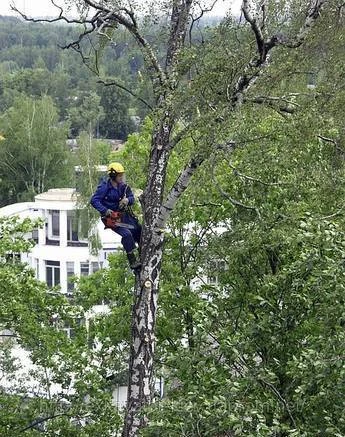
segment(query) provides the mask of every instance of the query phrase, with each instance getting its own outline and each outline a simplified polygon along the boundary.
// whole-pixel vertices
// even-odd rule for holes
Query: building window
[[[78,219],[76,215],[75,211],[68,211],[67,214],[67,240],[71,242],[72,241],[79,241],[78,230]]]
[[[219,285],[219,274],[223,272],[227,269],[225,260],[214,260],[209,262],[208,269],[207,284],[215,286]]]
[[[87,262],[85,263],[80,263],[80,272],[81,276],[88,276],[89,274],[89,263]]]
[[[102,268],[102,263],[98,262],[92,262],[91,265],[91,273],[95,273],[96,272],[101,268]]]
[[[38,229],[36,228],[32,230],[32,239],[37,245],[38,241]]]
[[[74,283],[72,279],[73,278],[75,274],[74,269],[74,262],[68,262],[66,263],[67,277],[67,292],[69,293],[73,293],[74,289]]]
[[[84,319],[80,318],[76,318],[73,323],[68,322],[64,321],[63,323],[63,327],[59,329],[64,332],[68,338],[73,339],[75,336],[76,332],[76,328],[79,327],[83,326],[85,323]]]
[[[52,210],[51,213],[51,218],[52,228],[51,226],[52,232],[52,236],[55,237],[59,237],[60,235],[60,212],[57,210]]]
[[[58,261],[48,261],[47,259],[46,264],[46,282],[49,288],[50,287],[54,287],[60,285],[60,262]]]
[[[15,264],[21,262],[21,257],[20,253],[8,253],[5,255],[6,261],[6,262]]]

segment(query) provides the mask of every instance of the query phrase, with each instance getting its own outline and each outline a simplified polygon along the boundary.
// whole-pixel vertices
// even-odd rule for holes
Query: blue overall
[[[110,179],[107,180],[100,183],[90,201],[91,205],[103,216],[105,215],[107,210],[110,209],[114,211],[120,211],[119,203],[122,198],[127,197],[129,206],[133,205],[135,201],[134,196],[129,186],[123,183],[121,183],[115,188],[112,184]],[[126,213],[122,217],[122,222],[135,226],[134,229],[129,229],[117,227],[114,231],[122,237],[121,241],[124,248],[127,253],[132,252],[135,248],[135,243],[140,243],[141,233],[141,226],[138,222],[137,219]]]

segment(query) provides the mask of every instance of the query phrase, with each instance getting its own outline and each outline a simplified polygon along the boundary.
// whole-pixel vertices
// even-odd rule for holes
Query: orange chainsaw
[[[118,211],[111,211],[113,212],[109,216],[105,216],[101,218],[101,219],[105,226],[105,229],[109,228],[114,230],[116,227],[120,227],[130,229],[134,229],[136,228],[132,225],[126,223],[122,223],[122,221],[123,213],[122,213]]]

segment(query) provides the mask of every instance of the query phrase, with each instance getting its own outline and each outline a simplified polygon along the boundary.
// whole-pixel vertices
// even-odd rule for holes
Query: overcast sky
[[[14,15],[10,8],[10,4],[14,2],[18,9],[25,11],[27,15],[34,16],[51,16],[56,15],[56,8],[54,8],[49,0],[0,0],[0,15]],[[213,11],[211,15],[224,15],[231,6],[234,10],[238,10],[241,2],[241,0],[219,0]],[[57,4],[63,5],[63,0],[56,0]]]

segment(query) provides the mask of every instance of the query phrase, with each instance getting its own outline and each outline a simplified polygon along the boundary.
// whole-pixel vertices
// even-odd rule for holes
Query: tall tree
[[[191,182],[192,178],[203,162],[215,157],[219,149],[224,150],[231,156],[235,148],[232,135],[234,115],[241,106],[247,103],[247,95],[268,74],[270,62],[274,62],[274,54],[277,48],[284,50],[301,47],[312,29],[326,0],[315,0],[311,2],[281,2],[278,11],[275,2],[256,2],[242,1],[242,18],[239,23],[230,16],[220,25],[214,39],[205,46],[204,41],[194,47],[185,44],[191,21],[193,25],[200,15],[200,4],[192,0],[164,2],[157,4],[144,5],[139,13],[137,2],[79,0],[80,18],[72,20],[65,16],[61,7],[59,17],[51,21],[64,20],[68,22],[85,24],[86,30],[77,40],[68,45],[82,55],[87,62],[80,42],[92,32],[100,34],[100,47],[104,45],[105,31],[121,25],[130,33],[141,49],[147,72],[151,81],[154,97],[153,126],[146,186],[141,200],[144,221],[141,248],[142,270],[136,277],[132,321],[132,335],[129,368],[128,401],[123,436],[136,436],[148,421],[142,409],[151,403],[153,398],[153,368],[156,340],[155,330],[164,238],[164,229],[177,202]],[[166,51],[163,61],[157,54],[154,47],[143,32],[142,21],[157,20],[164,11],[168,19],[168,31],[166,35]],[[168,186],[166,177],[168,165],[174,150],[181,141],[190,138],[194,141],[192,151],[186,150],[185,161],[173,186]],[[220,48],[227,50],[228,56],[224,63],[220,63],[216,53],[221,54]],[[253,95],[254,103],[272,102],[270,98],[263,99]],[[203,57],[204,64],[200,67],[197,61]]]
[[[67,127],[59,122],[58,112],[51,98],[47,96],[37,99],[30,98],[23,95],[15,99],[12,107],[4,113],[0,119],[0,124],[5,140],[0,143],[0,167],[2,175],[2,183],[9,190],[3,200],[4,203],[26,199],[31,200],[32,196],[52,187],[64,186],[70,182],[72,174],[72,166],[66,144],[67,134]]]
[[[104,116],[103,108],[100,104],[101,98],[94,92],[86,93],[80,96],[80,100],[77,105],[70,108],[68,118],[71,124],[71,132],[74,137],[83,131],[87,131],[91,135],[94,133],[100,121]]]
[[[114,87],[103,87],[103,85],[100,93],[101,97],[100,103],[104,110],[104,117],[99,127],[99,135],[104,138],[108,138],[126,140],[128,135],[129,134],[134,131],[135,126],[129,115],[129,110],[131,101],[128,97],[128,95]]]

